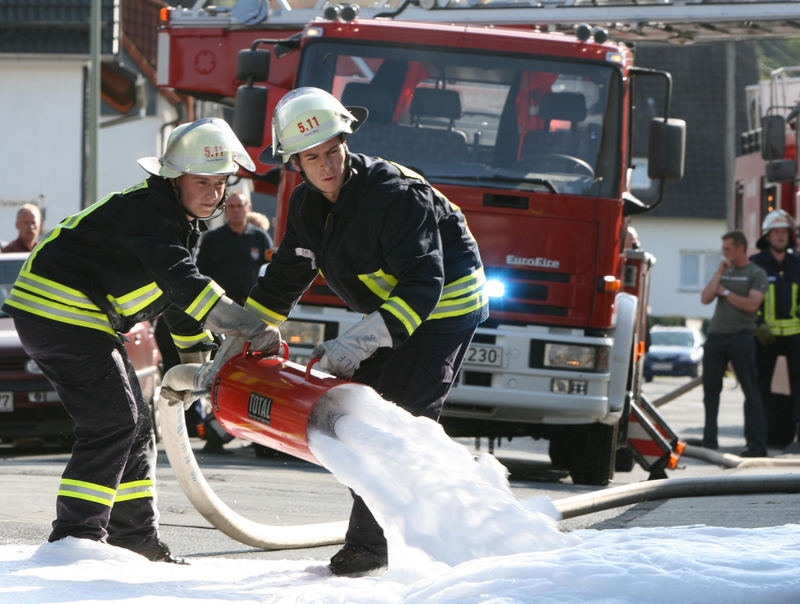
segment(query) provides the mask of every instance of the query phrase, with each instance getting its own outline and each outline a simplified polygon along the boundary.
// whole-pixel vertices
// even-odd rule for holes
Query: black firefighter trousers
[[[155,444],[149,407],[144,400],[135,372],[121,341],[101,332],[90,329],[76,330],[17,317],[14,321],[23,346],[56,390],[63,405],[74,421],[75,440],[71,456],[63,473],[57,497],[57,515],[49,541],[55,541],[70,536],[101,541],[136,551],[151,549],[158,541],[158,514],[155,504]]]
[[[463,318],[425,321],[404,344],[396,349],[382,348],[362,363],[353,376],[353,381],[371,386],[385,399],[394,403],[416,416],[424,416],[438,421],[445,400],[455,380],[475,330],[475,323],[464,325]],[[355,545],[383,558],[387,557],[387,544],[381,527],[374,518],[363,499],[351,491],[354,501],[345,538],[346,543]]]

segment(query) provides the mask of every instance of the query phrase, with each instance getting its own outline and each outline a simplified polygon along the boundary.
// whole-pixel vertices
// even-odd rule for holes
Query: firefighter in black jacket
[[[276,107],[272,121],[274,153],[291,162],[304,178],[291,197],[285,234],[264,275],[253,289],[244,307],[258,313],[265,322],[278,326],[319,272],[333,291],[353,310],[366,315],[358,324],[314,350],[323,370],[370,385],[385,398],[415,414],[437,419],[477,325],[489,315],[483,269],[476,243],[460,210],[419,175],[401,166],[348,151],[344,136],[355,131],[367,117],[365,108],[346,108],[327,92],[314,88],[301,88],[286,94]],[[344,547],[331,558],[330,569],[336,575],[352,575],[375,571],[388,563],[384,534],[360,497],[355,496]]]
[[[252,169],[254,165],[226,122],[211,117],[177,127],[170,135],[163,158],[141,158],[138,163],[153,176],[121,193],[111,194],[58,224],[37,246],[26,261],[2,309],[13,317],[22,344],[54,387],[75,424],[76,442],[58,487],[57,512],[49,542],[70,536],[106,542],[130,549],[152,560],[180,562],[158,537],[158,514],[155,504],[155,445],[150,413],[119,335],[163,312],[183,361],[199,361],[197,351],[208,348],[213,338],[205,328],[253,339],[253,347],[269,352],[278,347],[279,334],[253,314],[234,304],[216,283],[198,273],[190,254],[198,238],[200,221],[211,217],[224,204],[226,179],[238,170],[237,163]]]
[[[768,276],[769,283],[758,317],[756,357],[761,394],[765,407],[769,408],[772,378],[778,356],[786,355],[793,405],[793,417],[795,424],[790,452],[800,452],[800,360],[800,261],[795,252],[797,248],[794,230],[794,222],[789,214],[783,210],[776,208],[765,217],[762,226],[762,236],[755,245],[762,251],[750,257],[751,261],[765,270]],[[767,417],[780,422],[781,418],[768,410]]]

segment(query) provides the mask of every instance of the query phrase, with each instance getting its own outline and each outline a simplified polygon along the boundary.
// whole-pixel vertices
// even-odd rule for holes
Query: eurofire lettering
[[[513,265],[549,268],[558,269],[560,264],[558,260],[554,260],[543,257],[530,258],[522,257],[518,257],[511,254],[506,256],[506,264]]]

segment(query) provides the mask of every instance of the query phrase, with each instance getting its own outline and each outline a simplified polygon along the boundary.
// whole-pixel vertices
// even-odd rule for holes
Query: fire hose
[[[159,396],[159,408],[163,443],[171,466],[182,489],[193,505],[208,522],[232,539],[251,546],[269,550],[314,547],[342,543],[347,526],[345,521],[290,526],[262,524],[245,518],[233,510],[219,498],[205,479],[193,453],[185,423],[183,405],[171,403],[163,396]],[[186,364],[176,366],[167,371],[162,380],[162,386],[177,391],[193,390],[194,386],[194,375],[201,366],[197,364]]]
[[[367,387],[322,374],[275,357],[259,358],[244,353],[222,366],[212,388],[211,397],[217,419],[230,433],[318,464],[308,447],[307,428],[311,426],[331,433],[334,422],[342,413],[337,405],[342,399],[359,395],[358,389]],[[226,505],[214,492],[205,479],[194,455],[185,424],[183,406],[159,395],[159,408],[164,446],[170,463],[182,489],[196,509],[216,528],[236,541],[267,550],[314,547],[342,543],[347,525],[346,521],[303,525],[266,525],[245,518]],[[768,493],[800,493],[800,474],[777,474],[663,479],[623,485],[559,499],[553,503],[565,519],[641,502],[671,498]],[[800,466],[796,460],[763,458],[747,459],[687,445],[684,454],[731,468],[762,466]],[[162,386],[178,392],[194,389],[194,376],[201,365],[185,364],[172,367],[163,377]]]

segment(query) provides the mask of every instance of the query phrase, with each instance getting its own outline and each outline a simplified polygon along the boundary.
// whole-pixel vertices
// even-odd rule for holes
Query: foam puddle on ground
[[[189,566],[154,563],[128,551],[101,543],[71,538],[39,545],[4,543],[0,534],[0,601],[18,604],[67,603],[162,604],[213,603],[246,604],[528,604],[534,602],[652,604],[696,603],[769,604],[800,602],[800,523],[754,529],[695,526],[576,531],[576,535],[560,533],[551,515],[554,506],[546,497],[520,502],[510,492],[503,467],[488,455],[476,462],[466,449],[447,438],[437,423],[411,416],[373,394],[353,396],[356,385],[346,385],[329,413],[321,413],[323,429],[309,428],[309,443],[314,454],[337,478],[361,494],[384,527],[389,541],[390,570],[380,577],[344,578],[331,576],[325,566],[328,559],[276,560],[191,556]],[[334,423],[336,438],[326,437],[324,427]],[[336,419],[344,406],[346,415]]]
[[[509,487],[506,469],[491,455],[482,455],[476,460],[466,448],[450,439],[436,422],[426,418],[415,417],[366,388],[353,388],[336,396],[339,407],[347,413],[335,420],[335,438],[309,425],[309,446],[315,456],[337,479],[360,495],[383,528],[388,542],[390,567],[440,562],[452,566],[478,558],[557,549],[579,543],[577,537],[560,532],[556,523],[558,512],[547,497],[536,498],[523,503],[514,496]]]

